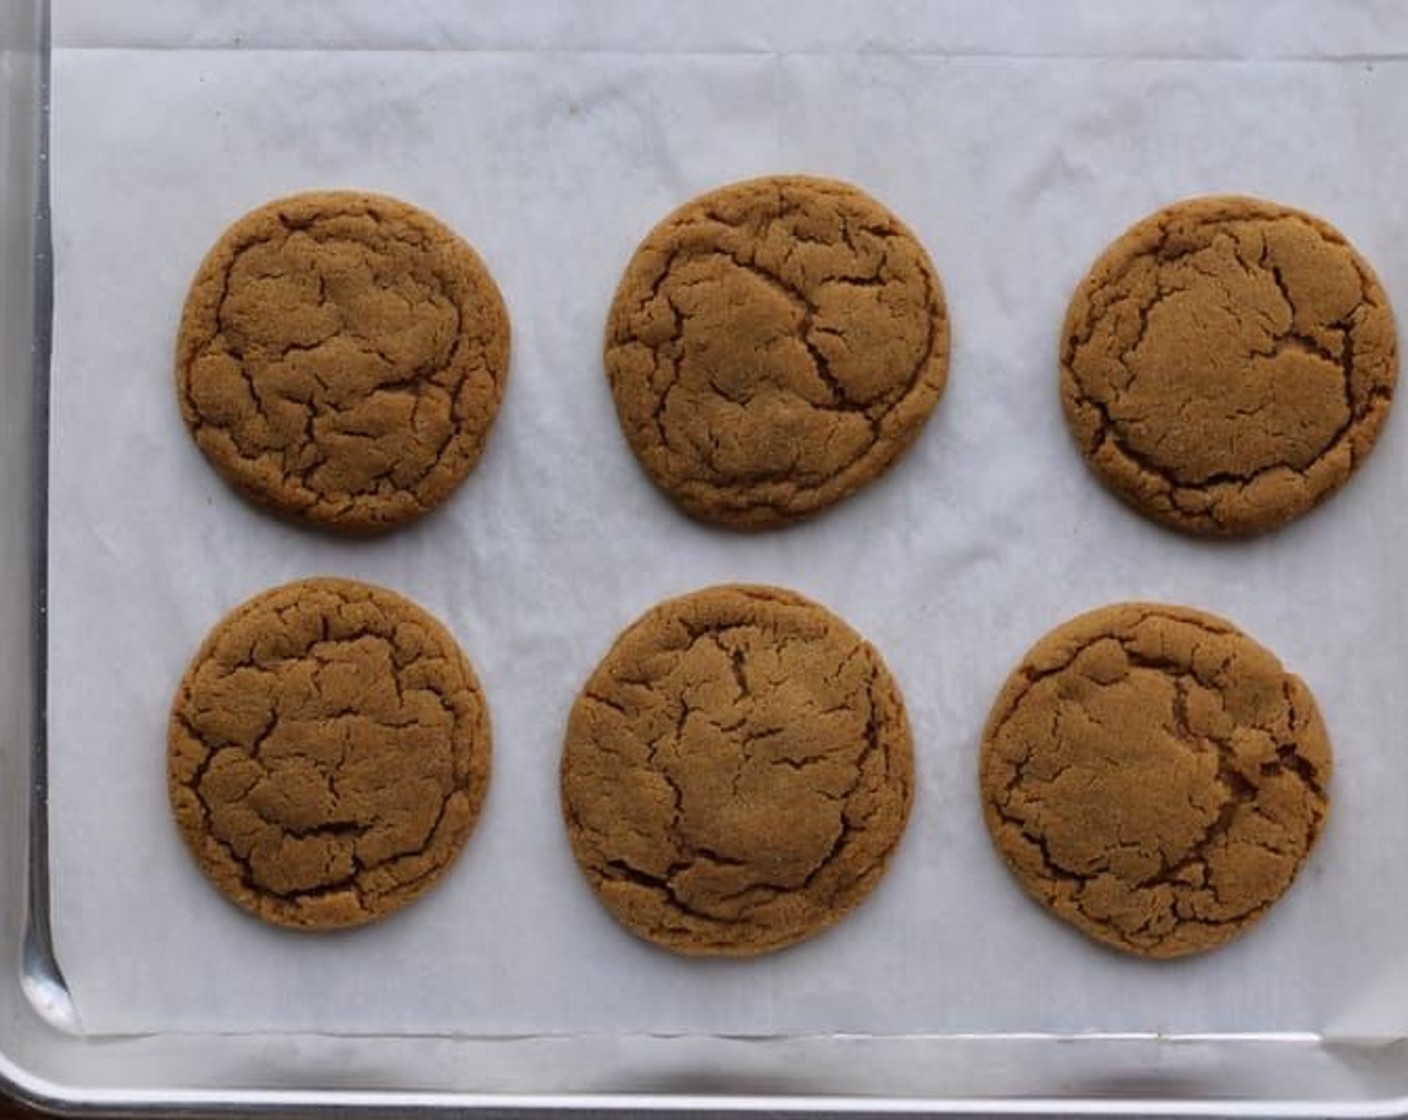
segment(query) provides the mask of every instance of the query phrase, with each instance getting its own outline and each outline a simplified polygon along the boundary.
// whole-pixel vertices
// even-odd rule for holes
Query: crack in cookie
[[[1309,689],[1262,647],[1221,619],[1186,608],[1134,603],[1101,608],[1058,627],[1031,649],[995,701],[983,736],[980,767],[983,809],[996,848],[1028,893],[1093,938],[1130,953],[1171,958],[1216,947],[1246,929],[1289,888],[1325,823],[1331,762],[1329,739]]]
[[[384,589],[341,579],[314,579],[273,588],[237,608],[214,628],[191,663],[173,702],[168,729],[168,783],[177,825],[200,866],[217,888],[239,906],[275,924],[312,929],[359,925],[408,903],[433,885],[453,862],[473,827],[487,786],[491,742],[486,705],[469,663],[445,629],[415,604]]]
[[[606,328],[605,363],[620,422],[631,448],[651,479],[693,516],[738,527],[759,528],[800,518],[842,499],[883,472],[914,441],[945,387],[949,324],[939,279],[922,247],[896,217],[852,186],[822,179],[786,175],[734,184],[694,199],[659,224],[636,252],[617,290]]]
[[[430,215],[391,198],[347,192],[314,192],[274,201],[246,215],[228,229],[202,262],[187,299],[177,344],[176,373],[182,415],[198,446],[225,479],[247,498],[282,513],[345,532],[375,533],[421,516],[445,499],[477,463],[499,406],[507,373],[509,338],[508,316],[493,280],[471,247]]]
[[[1371,449],[1386,418],[1397,376],[1396,332],[1388,299],[1369,265],[1332,226],[1308,214],[1248,197],[1211,197],[1174,204],[1136,224],[1100,257],[1074,295],[1065,323],[1061,351],[1061,395],[1069,427],[1089,464],[1110,487],[1142,512],[1175,528],[1208,536],[1268,530],[1300,515],[1343,485]]]
[[[592,675],[570,714],[561,768],[564,815],[576,859],[603,903],[633,934],[681,953],[745,955],[775,950],[815,934],[849,912],[877,884],[902,834],[912,795],[912,746],[900,694],[876,650],[827,610],[793,593],[770,587],[720,586],[660,604],[627,629]]]

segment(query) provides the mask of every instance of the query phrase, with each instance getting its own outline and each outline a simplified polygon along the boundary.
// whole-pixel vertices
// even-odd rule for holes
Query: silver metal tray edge
[[[0,10],[0,167],[0,663],[0,959],[11,963],[0,971],[0,1091],[41,1110],[70,1115],[321,1113],[351,1109],[370,1115],[429,1109],[491,1115],[522,1115],[567,1109],[582,1115],[796,1112],[839,1114],[1266,1116],[1408,1116],[1408,1040],[1328,1040],[1315,1036],[993,1035],[880,1037],[522,1037],[197,1034],[93,1037],[84,1033],[53,955],[48,915],[44,647],[48,365],[51,291],[47,183],[48,0],[8,0]]]

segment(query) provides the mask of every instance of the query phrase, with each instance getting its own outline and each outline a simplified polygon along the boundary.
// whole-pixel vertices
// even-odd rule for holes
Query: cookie
[[[1188,608],[1131,602],[1098,609],[1059,626],[1035,645],[1005,684],[987,721],[981,748],[981,794],[986,822],[999,854],[1030,895],[1095,940],[1136,955],[1168,959],[1217,947],[1247,929],[1288,889],[1325,824],[1332,750],[1312,693],[1274,655],[1222,619]]]
[[[621,427],[642,468],[661,489],[694,517],[742,528],[761,528],[805,517],[848,496],[884,472],[914,441],[944,390],[950,327],[939,279],[922,246],[893,214],[853,186],[818,178],[780,176],[741,182],[700,196],[674,212],[652,231],[630,261],[615,296],[606,327],[605,364]]]
[[[1267,530],[1297,517],[1343,485],[1373,447],[1389,409],[1397,374],[1396,330],[1386,295],[1370,267],[1337,230],[1314,216],[1265,201],[1229,195],[1178,202],[1138,223],[1106,250],[1077,289],[1065,321],[1060,354],[1061,392],[1066,418],[1083,456],[1106,484],[1140,511],[1173,528],[1204,535],[1245,534]]]
[[[375,533],[415,519],[437,506],[459,485],[479,459],[502,397],[509,356],[509,320],[498,290],[480,259],[464,241],[430,215],[395,199],[364,193],[327,191],[301,194],[268,203],[241,218],[223,234],[202,262],[186,300],[177,342],[176,376],[181,413],[197,445],[225,480],[246,497],[279,513],[347,533]]]
[[[208,635],[183,678],[171,709],[168,732],[168,788],[178,828],[203,872],[222,893],[249,912],[275,924],[312,930],[359,925],[395,910],[425,892],[445,874],[470,834],[485,793],[490,767],[490,729],[485,701],[469,663],[445,628],[415,604],[385,589],[348,580],[323,578],[290,583],[262,593],[234,610]]]
[[[900,692],[876,650],[828,610],[790,591],[760,586],[717,586],[659,604],[623,632],[591,676],[570,713],[561,768],[563,807],[573,853],[594,891],[616,919],[637,936],[685,955],[753,955],[791,945],[833,924],[858,904],[881,879],[903,831],[912,797],[912,746]]]

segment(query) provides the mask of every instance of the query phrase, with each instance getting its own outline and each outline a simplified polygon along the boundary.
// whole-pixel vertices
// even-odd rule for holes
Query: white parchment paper
[[[1062,424],[1055,386],[1056,335],[1073,285],[1107,242],[1147,211],[1192,192],[1251,191],[1323,214],[1352,237],[1408,314],[1408,150],[1400,115],[1408,99],[1408,19],[1395,4],[909,2],[645,4],[640,0],[315,5],[57,2],[53,67],[52,159],[56,278],[51,454],[49,727],[53,920],[58,958],[88,1032],[297,1030],[478,1034],[1092,1031],[1402,1033],[1408,1026],[1408,775],[1406,418],[1401,404],[1362,475],[1325,507],[1277,535],[1239,545],[1182,540],[1131,515],[1087,474]],[[626,936],[596,903],[572,863],[558,813],[556,766],[565,717],[576,690],[619,630],[659,598],[723,580],[777,581],[824,601],[879,645],[906,693],[917,744],[919,789],[909,831],[886,880],[852,919],[808,944],[755,962],[682,961]],[[1281,654],[1318,695],[1338,751],[1331,824],[1299,883],[1252,934],[1203,959],[1154,965],[1103,952],[1028,902],[992,855],[975,796],[977,736],[991,698],[1022,651],[1045,630],[1082,609],[1133,596],[1188,602],[1228,615]],[[619,435],[598,357],[604,313],[622,267],[650,225],[692,194],[736,178],[784,170],[852,179],[899,213],[929,247],[947,289],[955,337],[949,390],[919,442],[886,479],[808,525],[744,537],[688,522],[651,488]],[[245,210],[294,189],[344,186],[386,191],[432,210],[478,247],[501,285],[513,319],[514,355],[507,399],[481,466],[439,515],[368,543],[333,539],[256,514],[221,484],[185,434],[172,390],[171,349],[185,287],[208,244]],[[439,888],[389,921],[338,936],[307,936],[267,928],[218,899],[183,851],[166,807],[164,721],[173,688],[202,635],[228,608],[267,585],[320,572],[379,581],[410,595],[446,621],[478,667],[494,716],[494,777],[484,813],[463,857]]]

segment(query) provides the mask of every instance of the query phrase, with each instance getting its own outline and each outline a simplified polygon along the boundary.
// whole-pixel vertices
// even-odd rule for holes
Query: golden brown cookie
[[[860,902],[881,878],[904,828],[912,796],[912,745],[900,693],[876,650],[828,610],[794,593],[771,587],[721,585],[659,604],[620,635],[579,696],[570,715],[561,768],[563,804],[572,849],[589,882],[611,913],[634,934],[682,954],[753,955],[793,944],[833,924]]]
[[[262,593],[234,610],[213,629],[190,665],[173,702],[168,729],[168,788],[178,827],[201,868],[219,890],[244,909],[275,924],[313,930],[359,925],[401,907],[433,886],[456,858],[477,817],[490,773],[490,731],[485,701],[469,663],[444,627],[415,604],[385,589],[348,580],[323,578],[290,583]]]
[[[877,477],[914,441],[944,389],[950,336],[940,279],[918,241],[896,217],[860,190],[837,181],[781,175],[737,183],[695,198],[657,225],[637,251],[619,285],[606,328],[605,363],[621,426],[638,460],[655,483],[695,517],[745,529],[791,521],[833,504]]]
[[[251,500],[287,515],[349,533],[375,533],[417,518],[445,500],[478,461],[501,399],[508,367],[509,324],[499,291],[475,252],[431,215],[390,197],[325,190],[269,202],[241,218],[222,235],[201,264],[187,297],[177,342],[176,377],[182,414],[198,446],[227,482]]]
[[[1206,950],[1228,941],[1258,920],[1291,884],[1324,825],[1332,758],[1327,733],[1310,691],[1274,655],[1222,619],[1188,608],[1129,602],[1092,611],[1055,628],[1032,648],[1003,688],[988,718],[981,751],[981,793],[988,829],[1001,856],[1029,894],[1089,936],[1129,953],[1165,959]]]
[[[1397,374],[1395,325],[1387,299],[1371,268],[1336,229],[1311,215],[1255,198],[1205,197],[1172,205],[1136,224],[1106,251],[1079,286],[1066,317],[1061,346],[1061,394],[1069,426],[1087,462],[1112,489],[1141,511],[1172,527],[1200,535],[1239,534],[1266,530],[1299,516],[1342,485],[1371,449],[1388,412]]]

